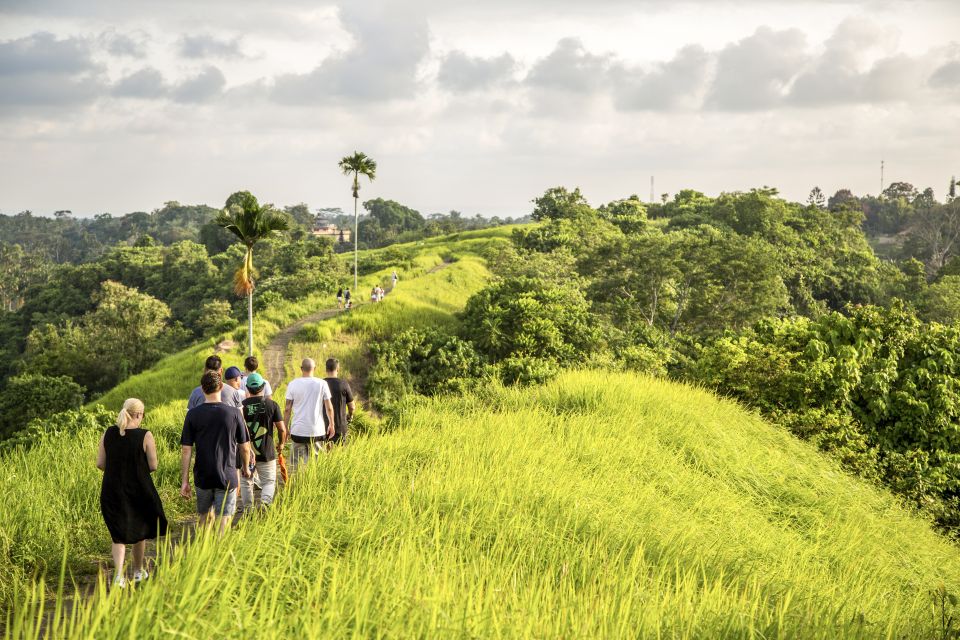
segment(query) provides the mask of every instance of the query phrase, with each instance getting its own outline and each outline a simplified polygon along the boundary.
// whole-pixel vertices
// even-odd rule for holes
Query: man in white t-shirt
[[[323,441],[335,437],[334,415],[329,386],[324,379],[314,377],[315,363],[313,359],[305,358],[301,365],[301,377],[296,378],[287,385],[284,418],[284,423],[290,426],[290,432],[293,443],[292,448],[291,465],[294,472],[312,456],[319,454],[323,449]],[[326,411],[329,427],[326,427],[321,411]]]

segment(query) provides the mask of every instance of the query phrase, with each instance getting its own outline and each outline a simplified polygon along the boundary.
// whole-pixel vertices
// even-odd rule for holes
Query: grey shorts
[[[223,516],[234,516],[237,504],[237,498],[236,489],[206,489],[196,488],[197,504],[197,514],[203,515],[214,509],[216,515]]]

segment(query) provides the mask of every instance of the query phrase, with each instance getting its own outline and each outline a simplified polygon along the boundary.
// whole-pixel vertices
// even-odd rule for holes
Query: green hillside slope
[[[416,401],[407,406],[391,432],[359,441],[324,458],[301,477],[268,517],[245,522],[222,541],[207,537],[163,562],[152,583],[136,591],[99,595],[74,611],[72,620],[53,629],[55,637],[163,637],[173,634],[189,637],[751,637],[939,637],[930,592],[942,584],[955,594],[960,568],[956,550],[878,491],[845,475],[809,447],[733,405],[696,389],[626,374],[568,373],[547,386],[530,390],[492,388],[467,398]],[[12,630],[36,612],[30,598],[16,609]]]

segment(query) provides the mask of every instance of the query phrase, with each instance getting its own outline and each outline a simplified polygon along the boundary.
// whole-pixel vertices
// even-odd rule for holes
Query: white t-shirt
[[[243,399],[249,398],[251,396],[246,387],[246,382],[249,374],[242,374],[241,377],[241,389],[240,389],[243,393]],[[264,384],[265,382],[263,397],[269,399],[272,395],[272,389],[268,380],[264,380]]]
[[[324,409],[324,401],[332,398],[331,392],[325,380],[314,377],[297,377],[287,385],[286,394],[286,401],[293,401],[290,434],[300,436],[317,437],[325,435],[326,430],[322,416]]]

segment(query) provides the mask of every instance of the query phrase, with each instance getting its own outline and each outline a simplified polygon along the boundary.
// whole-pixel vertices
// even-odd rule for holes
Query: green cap
[[[246,388],[255,393],[260,391],[265,386],[265,379],[258,373],[254,372],[247,377],[246,382]]]

